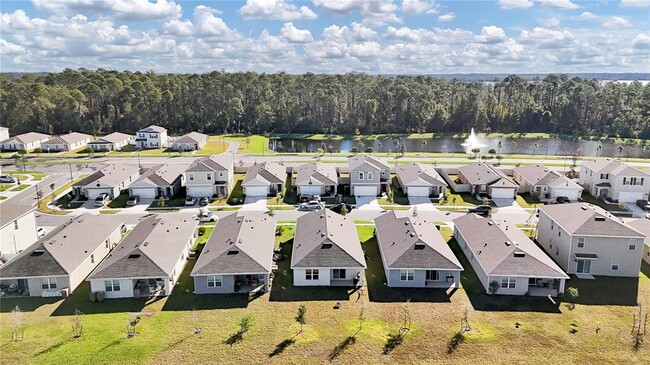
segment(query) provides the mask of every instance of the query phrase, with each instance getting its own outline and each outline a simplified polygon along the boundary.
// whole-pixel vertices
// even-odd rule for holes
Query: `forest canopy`
[[[212,72],[204,74],[163,74],[98,70],[66,70],[60,73],[28,74],[13,80],[0,75],[0,124],[11,129],[12,134],[34,131],[55,134],[77,131],[100,135],[116,131],[131,133],[150,124],[165,126],[173,134],[195,131],[207,133],[316,133],[351,134],[358,130],[361,134],[428,132],[466,132],[472,127],[481,132],[542,132],[564,134],[650,138],[650,84],[608,82],[556,74],[540,78],[528,79],[515,75],[486,82],[473,82],[422,76],[376,76],[358,73],[335,75],[277,73],[273,74]]]

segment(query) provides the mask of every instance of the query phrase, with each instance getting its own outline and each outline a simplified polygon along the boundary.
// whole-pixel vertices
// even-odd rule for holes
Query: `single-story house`
[[[203,148],[207,142],[208,136],[204,134],[196,132],[191,132],[184,135],[173,141],[171,145],[172,149],[176,151],[190,151],[199,150]]]
[[[377,196],[386,191],[390,183],[390,166],[385,159],[367,155],[369,156],[356,156],[348,159],[348,163],[350,182],[350,195],[355,196]]]
[[[40,296],[45,297],[66,296],[74,291],[109,253],[114,246],[120,241],[122,233],[125,229],[123,223],[114,217],[103,215],[92,215],[87,213],[74,218],[50,232],[6,263],[0,271],[0,283],[16,287],[19,294],[25,296]]]
[[[141,129],[137,131],[135,140],[137,148],[142,149],[152,149],[163,148],[168,147],[168,140],[167,129],[160,126],[152,125],[145,128]]]
[[[294,185],[296,186],[298,194],[319,195],[335,195],[337,191],[338,181],[338,176],[336,168],[333,164],[317,162],[300,165],[297,170],[297,174]]]
[[[3,151],[16,151],[21,150],[30,151],[36,148],[40,148],[42,143],[47,142],[51,137],[50,135],[39,133],[33,132],[29,132],[16,136],[6,138],[8,139],[3,139],[0,143]]]
[[[366,265],[364,254],[353,220],[326,209],[322,209],[309,212],[297,219],[291,259],[291,268],[293,272],[293,285],[298,286],[346,286],[361,285]]]
[[[468,214],[453,220],[454,226],[454,237],[473,269],[487,293],[511,295],[555,296],[564,292],[565,283],[569,276],[531,240],[512,223],[500,222],[473,214]]]
[[[404,192],[407,196],[431,197],[438,198],[444,195],[447,184],[438,173],[432,165],[427,165],[416,163],[397,165],[395,170],[398,181]]]
[[[513,179],[519,186],[518,193],[536,193],[540,200],[553,200],[561,196],[566,197],[572,201],[576,201],[581,197],[583,189],[582,187],[567,177],[540,164],[521,166],[513,168]]]
[[[41,144],[41,148],[43,152],[49,152],[72,151],[85,146],[94,139],[92,136],[87,134],[75,132],[70,133],[66,134],[55,137]]]
[[[30,204],[15,204],[10,201],[0,203],[0,259],[5,261],[11,258],[34,243],[38,239],[36,219],[34,211],[35,207]]]
[[[460,284],[460,273],[464,269],[449,246],[433,223],[424,219],[410,215],[398,217],[395,211],[390,211],[375,218],[375,232],[387,281],[387,286],[392,287],[447,288],[458,288]]]
[[[633,220],[628,222],[628,225],[645,236],[644,242],[643,253],[643,260],[650,264],[650,220],[646,219],[639,219]]]
[[[273,252],[275,240],[275,220],[267,215],[252,214],[248,215],[239,215],[235,213],[220,219],[217,223],[211,236],[205,245],[190,275],[194,278],[195,294],[205,294],[240,293],[261,290],[266,292],[269,288],[271,271],[273,264]]]
[[[274,162],[262,162],[249,167],[242,182],[243,194],[247,196],[264,196],[273,195],[276,193],[283,192],[287,175],[285,166],[279,164]]]
[[[539,208],[539,220],[537,228],[537,242],[567,273],[589,278],[593,275],[628,277],[638,277],[642,259],[645,236],[620,219],[599,207],[584,203],[546,205]]]
[[[114,132],[92,141],[88,143],[88,146],[95,151],[112,151],[114,150],[119,151],[125,146],[129,145],[133,140],[133,136],[126,134],[118,132]]]
[[[80,180],[72,186],[72,194],[78,197],[84,197],[91,200],[96,198],[103,193],[107,193],[112,200],[139,178],[141,168],[136,165],[120,164],[111,164]]]
[[[163,196],[169,199],[174,197],[181,189],[185,185],[184,172],[187,167],[187,164],[173,163],[166,163],[154,166],[145,171],[133,182],[129,188],[129,197],[137,196],[143,199],[154,199]]]
[[[518,185],[510,179],[507,175],[497,168],[483,163],[462,166],[458,168],[459,178],[462,183],[471,185],[471,193],[475,195],[485,194],[493,198],[509,198],[514,199],[517,193]]]
[[[185,266],[190,252],[195,242],[198,221],[190,218],[173,217],[164,215],[154,215],[140,221],[88,277],[92,292],[105,292],[105,298],[133,298],[167,296],[171,293]]]
[[[196,160],[186,169],[184,173],[187,195],[197,197],[227,196],[233,187],[234,177],[234,171],[233,158],[229,155],[211,155],[213,156],[200,158]]]
[[[9,128],[2,126],[0,126],[0,141],[3,141],[9,139],[10,135],[9,130]]]

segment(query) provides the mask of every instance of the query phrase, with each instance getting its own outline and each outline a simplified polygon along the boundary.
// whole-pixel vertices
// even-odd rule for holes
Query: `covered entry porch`
[[[262,274],[258,273],[259,274],[245,274],[233,275],[234,281],[234,293],[243,293],[256,292],[260,291],[264,292],[268,291],[269,284],[270,274],[266,273]]]
[[[532,277],[528,279],[528,293],[532,296],[556,296],[560,293],[563,293],[565,288],[565,279],[543,278],[536,278]]]

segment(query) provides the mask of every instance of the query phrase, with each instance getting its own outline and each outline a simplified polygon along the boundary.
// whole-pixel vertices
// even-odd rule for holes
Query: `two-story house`
[[[0,258],[5,260],[9,259],[35,242],[38,237],[36,219],[34,211],[35,207],[30,204],[15,204],[10,201],[0,204]]]
[[[187,192],[187,195],[197,197],[227,196],[232,188],[234,177],[234,169],[232,156],[226,155],[213,155],[213,156],[201,158],[193,162],[184,173]]]
[[[168,147],[168,137],[166,128],[154,125],[152,125],[145,128],[139,130],[136,134],[136,147],[140,149],[154,149]]]
[[[355,196],[379,196],[382,192],[386,192],[390,183],[390,166],[386,160],[372,156],[356,156],[348,159],[348,163],[350,180],[350,195]]]
[[[514,182],[503,172],[499,169],[480,162],[479,164],[467,165],[459,167],[458,170],[459,180],[464,184],[471,185],[470,192],[476,195],[487,195],[494,199],[497,198],[515,198],[519,186]]]
[[[645,172],[613,159],[605,159],[603,160],[590,161],[582,163],[579,176],[579,184],[593,196],[620,202],[635,202],[642,199],[648,199],[648,195],[650,191],[650,176]]]
[[[601,208],[583,203],[573,203],[569,204],[545,205],[539,209],[539,221],[537,231],[537,240],[540,246],[569,274],[588,277],[592,275],[631,277],[638,277],[643,253],[644,235]]]

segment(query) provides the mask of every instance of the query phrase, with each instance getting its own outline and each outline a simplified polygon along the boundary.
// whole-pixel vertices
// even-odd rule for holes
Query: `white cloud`
[[[548,18],[546,19],[545,19],[541,22],[545,27],[550,28],[556,28],[560,26],[560,19],[556,18]]]
[[[598,18],[598,16],[590,12],[584,12],[580,15],[580,19],[585,20],[594,20]]]
[[[221,14],[221,12],[203,5],[200,5],[195,8],[194,13],[195,27],[199,34],[207,36],[218,36],[222,40],[234,40],[236,37],[236,32],[229,28],[225,21],[214,14]]]
[[[634,38],[633,43],[634,47],[638,49],[650,49],[650,35],[641,33],[642,34],[639,34]]]
[[[486,26],[481,29],[481,34],[476,37],[477,43],[498,43],[503,41],[506,39],[506,35],[503,29],[497,26]]]
[[[362,42],[364,43],[355,44],[351,45],[350,50],[350,54],[354,57],[363,59],[368,58],[373,58],[379,56],[381,53],[381,46],[376,42]]]
[[[357,11],[361,11],[365,7],[366,0],[313,0],[313,4],[318,7],[330,13],[338,15],[347,15]]]
[[[173,19],[164,23],[162,27],[162,33],[171,35],[179,37],[188,37],[194,33],[194,26],[190,20],[185,20]]]
[[[381,27],[390,24],[402,23],[404,21],[396,13],[399,8],[394,2],[394,0],[313,0],[313,4],[330,14],[341,16],[351,14],[355,12],[360,12],[363,17],[362,24],[371,27]]]
[[[532,7],[534,5],[532,1],[530,0],[499,0],[499,2],[498,3],[501,9],[509,10],[512,9],[524,9]]]
[[[632,24],[626,19],[622,17],[618,16],[613,16],[604,20],[602,24],[605,28],[612,29],[617,29],[628,28],[632,26]]]
[[[148,0],[32,0],[32,2],[37,9],[60,15],[68,15],[98,13],[121,20],[130,21],[146,21],[178,18],[181,14],[181,6],[170,0],[156,0],[153,3]]]
[[[455,14],[452,12],[438,16],[438,21],[443,22],[450,22],[454,20],[455,18]]]
[[[313,39],[310,31],[296,28],[291,21],[283,25],[280,32],[281,36],[288,40],[289,42],[296,43],[310,43]]]
[[[363,26],[363,25],[356,22],[351,23],[351,33],[354,40],[361,40],[363,41],[372,40],[377,38],[377,32],[371,28]]]
[[[247,0],[245,5],[244,5],[239,9],[239,13],[247,19],[256,19],[260,18],[264,19],[283,20],[316,19],[318,15],[306,6],[299,7],[284,0]]]
[[[536,47],[547,49],[551,48],[554,49],[571,47],[576,37],[571,32],[567,31],[556,30],[540,27],[535,27],[532,31],[524,30],[521,33],[519,38],[521,43],[530,45]]]
[[[541,3],[542,6],[554,8],[567,9],[577,9],[581,7],[574,3],[569,0],[535,0],[540,3]]]
[[[19,45],[0,39],[0,55],[12,55],[21,54],[25,52],[25,48]]]
[[[409,14],[420,14],[425,13],[429,14],[438,13],[439,5],[433,1],[409,0],[402,0],[402,11]]]
[[[637,8],[641,8],[650,7],[650,0],[621,0],[620,6],[623,7]]]

